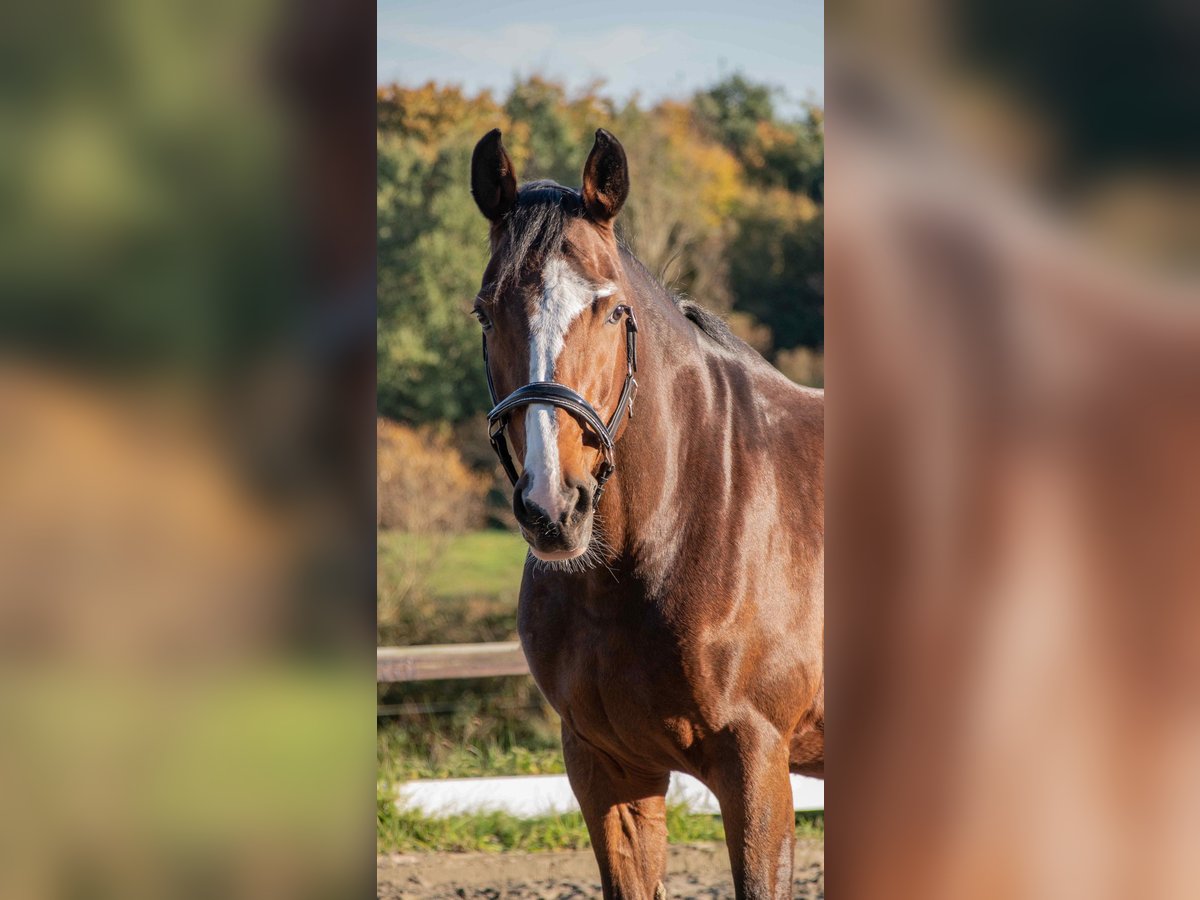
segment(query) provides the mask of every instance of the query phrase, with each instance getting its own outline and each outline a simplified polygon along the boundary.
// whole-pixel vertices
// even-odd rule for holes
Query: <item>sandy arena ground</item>
[[[590,850],[582,851],[491,854],[394,854],[377,857],[378,900],[449,898],[487,898],[491,900],[531,900],[535,898],[600,898],[601,890],[595,860]],[[723,844],[673,845],[670,849],[666,885],[668,897],[680,900],[695,898],[734,898],[726,850]],[[823,843],[797,842],[792,895],[799,900],[824,900]]]

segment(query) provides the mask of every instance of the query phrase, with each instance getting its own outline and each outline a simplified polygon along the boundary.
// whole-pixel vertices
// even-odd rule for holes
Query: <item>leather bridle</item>
[[[637,369],[636,338],[638,329],[635,316],[630,307],[623,305],[617,308],[625,319],[626,337],[627,372],[616,409],[606,424],[593,405],[571,388],[557,382],[547,381],[527,383],[502,399],[498,398],[489,365],[486,332],[483,337],[483,356],[489,391],[494,407],[488,414],[490,442],[513,486],[519,478],[505,434],[511,410],[532,404],[545,404],[565,409],[594,433],[601,446],[602,460],[595,477],[597,484],[593,499],[593,508],[597,507],[606,483],[615,471],[614,456],[615,438],[626,412],[631,420],[637,384],[634,375]]]

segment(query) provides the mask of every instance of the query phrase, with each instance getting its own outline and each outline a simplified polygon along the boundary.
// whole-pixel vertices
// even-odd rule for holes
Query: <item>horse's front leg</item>
[[[628,900],[665,900],[663,881],[666,869],[667,841],[665,796],[670,773],[632,772],[578,738],[564,725],[562,730],[564,754],[569,780],[583,812],[600,870],[604,897]]]
[[[790,897],[795,840],[794,809],[788,766],[788,739],[762,722],[742,727],[735,727],[710,737],[711,747],[707,748],[707,781],[720,802],[737,900],[785,900]]]

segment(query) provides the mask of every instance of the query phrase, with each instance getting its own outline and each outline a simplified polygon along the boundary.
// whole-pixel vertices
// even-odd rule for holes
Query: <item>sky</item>
[[[589,3],[536,0],[439,0],[378,0],[377,82],[416,85],[430,80],[460,84],[471,93],[488,87],[501,96],[519,75],[540,74],[565,81],[570,88],[579,88],[598,78],[606,83],[606,92],[621,101],[635,95],[650,103],[664,97],[683,97],[735,71],[784,90],[791,100],[823,103],[823,3],[819,0],[739,0],[676,2],[645,0],[606,0]]]

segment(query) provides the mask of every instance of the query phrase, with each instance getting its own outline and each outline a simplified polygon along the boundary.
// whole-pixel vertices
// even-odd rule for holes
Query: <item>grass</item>
[[[590,842],[582,814],[576,813],[526,820],[502,813],[461,815],[435,819],[400,810],[381,797],[379,803],[379,852],[549,851],[588,848]],[[667,813],[668,838],[671,843],[723,842],[725,838],[721,816],[688,814],[682,807],[670,807]],[[796,835],[800,839],[824,840],[823,813],[796,813]]]
[[[519,534],[501,530],[486,530],[447,537],[398,533],[381,533],[379,537],[380,566],[384,566],[395,559],[411,559],[432,561],[424,587],[435,596],[444,599],[472,596],[496,596],[498,592],[515,594],[521,579],[528,547]]]
[[[405,723],[385,722],[377,729],[377,759],[379,780],[393,784],[423,778],[446,778],[561,773],[565,771],[556,722],[551,715],[532,717],[520,726],[508,725],[508,717],[483,714],[467,715],[463,724],[434,722],[418,728],[406,727]]]
[[[495,775],[548,774],[564,772],[557,718],[528,677],[407,683],[380,687],[378,702],[399,714],[380,718],[377,730],[378,838],[380,850],[515,849],[549,849],[587,846],[582,821],[568,817],[527,822],[501,815],[430,819],[394,808],[394,784],[414,779]],[[527,547],[519,536],[505,531],[485,531],[453,536],[383,533],[379,534],[379,639],[381,644],[458,643],[509,640],[516,638],[516,604]]]
[[[377,760],[380,780],[394,783],[416,778],[555,773],[563,771],[557,719],[528,676],[402,684],[380,686],[379,703],[399,714],[379,719]],[[519,536],[503,531],[486,531],[450,536],[433,536],[392,533],[379,534],[379,643],[400,645],[513,640],[516,636],[516,605],[526,546]]]
[[[479,642],[508,640],[516,637],[516,606],[527,547],[519,536],[505,531],[494,530],[455,535],[418,535],[382,531],[378,536],[378,640],[381,645],[404,645]]]

